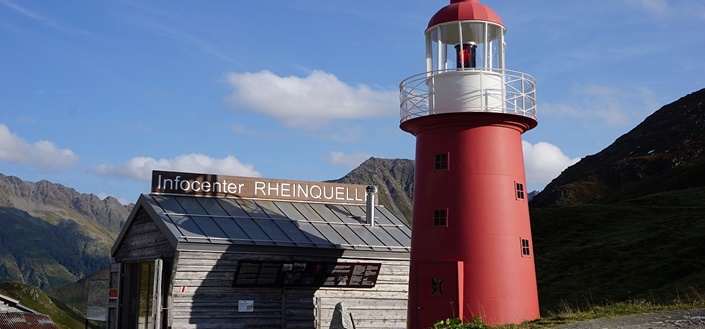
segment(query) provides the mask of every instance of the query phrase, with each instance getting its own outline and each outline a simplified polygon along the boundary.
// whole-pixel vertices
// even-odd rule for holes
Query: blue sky
[[[415,138],[399,129],[398,85],[401,80],[425,70],[423,32],[431,16],[449,0],[357,1],[306,0],[296,1],[70,1],[0,0],[0,173],[30,181],[47,180],[103,197],[111,195],[129,203],[148,190],[151,169],[317,181],[341,178],[369,157],[414,159]],[[537,78],[539,126],[523,136],[528,188],[540,189],[578,159],[599,152],[659,108],[705,86],[705,3],[701,0],[602,0],[590,1],[534,0],[511,1],[481,0],[499,14],[507,28],[506,68],[527,73]]]

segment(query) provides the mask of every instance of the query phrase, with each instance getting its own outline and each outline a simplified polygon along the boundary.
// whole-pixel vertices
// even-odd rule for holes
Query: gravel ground
[[[686,311],[672,311],[660,313],[650,313],[638,315],[614,318],[606,318],[587,321],[568,324],[558,327],[562,329],[656,329],[667,328],[671,329],[680,328],[705,328],[705,309],[700,310]]]

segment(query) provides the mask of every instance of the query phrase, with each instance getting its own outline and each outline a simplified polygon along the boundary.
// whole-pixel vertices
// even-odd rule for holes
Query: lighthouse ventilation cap
[[[504,26],[501,19],[497,13],[489,7],[482,4],[477,0],[451,0],[450,4],[440,9],[429,21],[428,28],[444,23],[455,21],[486,21],[495,23]]]

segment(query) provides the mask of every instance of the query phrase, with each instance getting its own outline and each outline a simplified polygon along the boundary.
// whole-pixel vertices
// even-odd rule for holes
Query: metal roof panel
[[[353,215],[348,208],[348,206],[340,205],[327,205],[328,208],[340,218],[350,223],[347,226],[347,230],[342,231],[349,235],[354,234],[364,242],[358,246],[363,248],[365,245],[372,246],[385,246],[376,236],[369,231],[369,225],[362,223],[357,216]]]
[[[293,201],[280,201],[217,197],[153,194],[145,197],[147,203],[141,203],[152,208],[148,212],[153,219],[161,221],[175,237],[183,243],[253,245],[291,247],[352,249],[360,250],[399,251],[408,252],[410,247],[410,229],[405,220],[397,216],[384,207],[377,206],[375,228],[365,223],[366,208],[361,205],[348,205]]]
[[[344,245],[348,245],[352,246],[364,244],[364,241],[359,238],[350,228],[349,224],[359,224],[351,220],[347,221],[343,219],[345,216],[344,214],[341,218],[340,214],[336,214],[328,205],[322,204],[311,204],[310,206],[315,212],[321,216],[322,220],[314,224],[313,224],[316,228],[324,232],[329,239],[335,239],[338,237],[344,241]]]
[[[348,242],[341,237],[338,233],[328,227],[315,224],[318,223],[324,223],[324,219],[313,209],[312,204],[292,203],[291,205],[301,214],[305,217],[303,220],[297,222],[298,226],[307,233],[307,236],[319,245],[323,245],[342,246]]]
[[[329,244],[331,243],[310,234],[306,229],[307,227],[310,231],[310,226],[306,227],[305,228],[299,225],[305,220],[294,208],[290,206],[290,203],[284,202],[273,202],[274,207],[270,209],[273,213],[269,215],[277,219],[276,223],[292,241],[294,241],[296,245],[301,246],[313,247],[324,244]],[[291,217],[287,216],[287,215],[282,208],[288,209]]]

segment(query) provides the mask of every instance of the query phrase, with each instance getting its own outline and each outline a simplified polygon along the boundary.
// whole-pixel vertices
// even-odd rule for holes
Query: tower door
[[[128,292],[123,300],[123,319],[121,322],[125,328],[132,329],[154,329],[161,328],[161,315],[162,303],[161,299],[162,259],[157,259],[152,261],[125,264],[125,288]]]
[[[463,283],[458,279],[462,279],[462,266],[462,262],[433,262],[431,263],[419,263],[417,268],[418,328],[428,328],[433,326],[437,322],[449,318],[462,318],[461,309],[459,310],[459,301],[462,294],[461,288]]]

